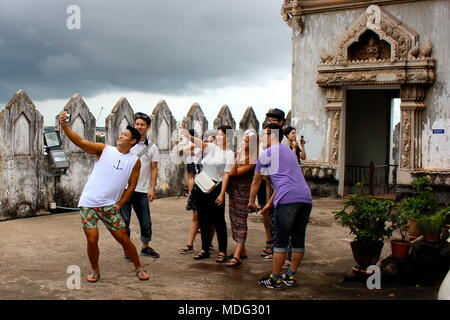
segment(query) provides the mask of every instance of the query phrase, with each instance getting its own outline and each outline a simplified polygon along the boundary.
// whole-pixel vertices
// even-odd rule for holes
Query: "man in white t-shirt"
[[[129,126],[121,132],[115,147],[110,146],[100,143],[95,143],[83,139],[67,126],[66,120],[68,116],[67,112],[62,112],[59,118],[60,126],[71,141],[80,148],[89,154],[96,155],[97,160],[93,169],[83,190],[78,204],[84,232],[87,240],[87,252],[93,270],[87,277],[87,282],[96,282],[100,279],[99,258],[99,250],[98,246],[99,234],[97,223],[101,220],[117,241],[122,245],[123,249],[133,262],[136,269],[136,276],[141,280],[148,280],[149,276],[140,263],[136,248],[128,236],[119,210],[132,194],[138,182],[141,163],[137,156],[130,152],[131,147],[139,141],[140,135],[137,130]]]
[[[153,249],[149,245],[152,235],[152,226],[149,203],[153,201],[155,197],[155,192],[157,177],[157,167],[160,157],[158,149],[155,144],[150,144],[147,138],[147,133],[151,126],[151,119],[147,114],[139,112],[135,114],[134,126],[139,132],[141,136],[139,143],[131,148],[131,152],[137,155],[141,162],[141,166],[139,178],[136,188],[128,201],[121,209],[121,214],[126,226],[127,233],[130,237],[130,232],[131,208],[133,208],[139,221],[140,226],[142,247],[140,254],[158,259],[160,255]],[[125,255],[127,259],[129,258]]]

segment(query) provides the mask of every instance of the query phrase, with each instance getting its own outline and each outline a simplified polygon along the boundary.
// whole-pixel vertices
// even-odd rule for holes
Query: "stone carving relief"
[[[351,61],[378,60],[386,60],[390,58],[391,52],[391,46],[385,41],[380,39],[379,36],[370,30],[365,31],[358,40],[358,41],[349,46],[348,51],[348,59]]]
[[[341,111],[339,110],[333,110],[332,113],[332,126],[331,157],[331,164],[337,164],[338,162],[339,147],[340,129],[340,125]]]
[[[283,4],[281,9],[281,13],[283,21],[285,21],[289,27],[293,27],[294,23],[298,24],[299,30],[301,33],[303,28],[301,1],[297,0],[285,0]]]
[[[401,157],[400,164],[402,169],[413,169],[420,165],[420,139],[417,139],[417,125],[421,117],[420,111],[425,108],[424,100],[429,86],[435,82],[435,60],[432,56],[432,44],[428,39],[422,48],[419,42],[419,35],[392,15],[375,5],[371,5],[347,30],[337,42],[335,52],[322,51],[320,55],[320,63],[318,67],[317,84],[321,87],[327,88],[326,94],[327,100],[326,108],[330,111],[328,114],[331,127],[329,146],[331,164],[337,164],[339,160],[340,121],[342,105],[342,89],[349,86],[376,86],[395,85],[401,88],[401,148]]]
[[[330,145],[330,159],[329,157],[330,164],[336,165],[339,161],[339,146],[341,126],[341,113],[343,106],[343,93],[341,88],[328,88],[326,92],[327,103],[325,107],[329,112],[331,130]]]
[[[402,136],[402,143],[401,160],[401,164],[403,168],[409,168],[410,166],[411,138],[411,111],[409,110],[404,110],[401,112]]]
[[[393,16],[376,6],[372,5],[357,19],[337,42],[335,52],[321,52],[317,80],[318,86],[373,85],[384,84],[384,85],[416,83],[431,84],[435,82],[435,60],[431,57],[432,45],[430,41],[426,42],[422,49],[420,47],[418,34]]]

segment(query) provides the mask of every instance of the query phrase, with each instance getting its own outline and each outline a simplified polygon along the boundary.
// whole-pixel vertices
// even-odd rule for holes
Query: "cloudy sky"
[[[193,103],[198,101],[211,125],[221,106],[225,104],[229,105],[236,122],[240,121],[246,106],[253,106],[260,122],[269,107],[278,107],[289,111],[291,98],[291,31],[280,17],[281,0],[138,0],[118,1],[98,0],[72,1],[56,0],[0,0],[0,110],[4,107],[18,89],[24,89],[44,116],[46,125],[53,125],[54,118],[74,93],[80,93],[84,99],[100,125],[104,125],[104,120],[120,97],[125,96],[135,111],[151,113],[159,100],[164,99],[179,122]],[[67,8],[75,4],[81,9],[80,29],[70,30],[66,21],[74,22]]]

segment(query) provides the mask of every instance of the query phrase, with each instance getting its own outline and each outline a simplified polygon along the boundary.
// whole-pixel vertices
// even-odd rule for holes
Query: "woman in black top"
[[[283,131],[284,134],[289,141],[290,143],[290,147],[295,153],[297,157],[299,164],[301,164],[301,160],[306,160],[306,154],[304,144],[305,146],[305,142],[302,137],[300,141],[301,147],[301,149],[299,146],[297,141],[296,130],[295,128],[291,127],[286,127]]]

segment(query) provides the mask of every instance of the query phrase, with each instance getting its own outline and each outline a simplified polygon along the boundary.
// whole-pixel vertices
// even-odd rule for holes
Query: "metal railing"
[[[368,188],[368,193],[371,195],[382,193],[395,193],[397,182],[397,171],[398,165],[385,165],[375,166],[371,160],[369,166],[345,166],[345,188],[350,189],[360,182],[364,183]]]

